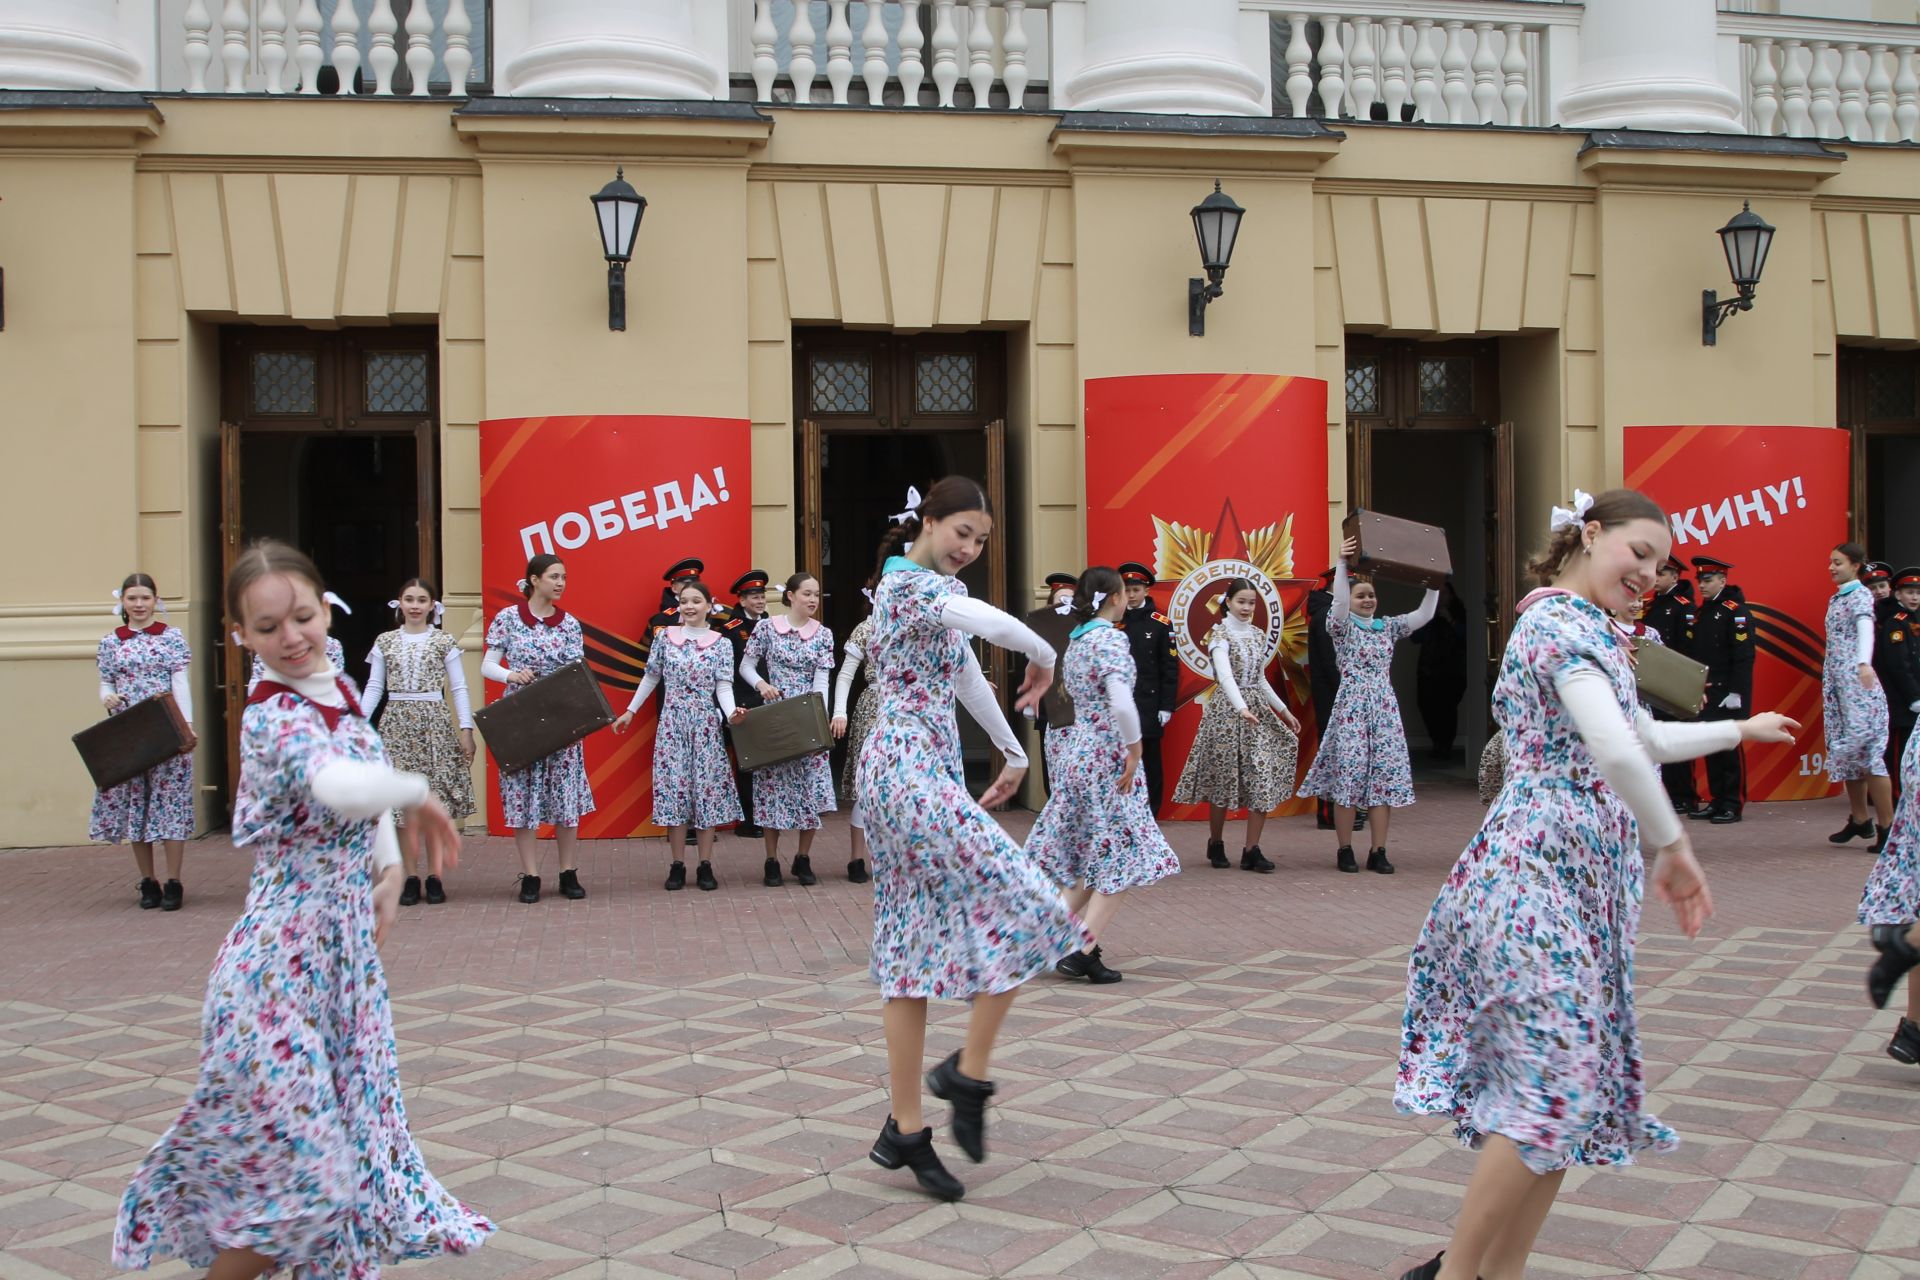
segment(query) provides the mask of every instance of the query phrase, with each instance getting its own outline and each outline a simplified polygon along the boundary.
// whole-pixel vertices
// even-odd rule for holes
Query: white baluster
[[[793,87],[793,102],[805,105],[810,99],[811,86],[817,69],[814,53],[815,30],[811,22],[809,0],[795,0],[793,17],[789,31],[790,56],[789,73]]]
[[[848,0],[829,0],[829,20],[826,33],[827,45],[827,77],[831,90],[832,102],[836,105],[848,105],[848,90],[852,79],[853,67],[851,53],[853,34],[847,15]]]
[[[1294,117],[1301,118],[1310,115],[1310,98],[1312,91],[1310,72],[1312,53],[1307,31],[1308,15],[1304,13],[1288,13],[1290,37],[1285,53],[1287,68],[1286,90]]]
[[[394,39],[399,27],[390,0],[374,0],[368,24],[371,39],[367,62],[375,75],[375,96],[392,96],[392,76],[400,60]]]
[[[1372,119],[1372,107],[1378,95],[1377,55],[1373,41],[1372,22],[1361,16],[1353,21],[1353,37],[1349,55],[1350,79],[1349,94],[1355,119],[1366,121]]]
[[[919,12],[922,0],[901,0],[902,18],[899,35],[900,55],[898,78],[902,88],[903,106],[918,106],[918,92],[925,78],[925,69],[921,53],[925,40],[919,24]]]
[[[1504,46],[1501,68],[1504,80],[1504,88],[1501,95],[1507,126],[1526,126],[1529,91],[1527,83],[1528,62],[1524,42],[1524,27],[1517,22],[1503,26]]]
[[[937,105],[942,108],[952,108],[954,89],[960,77],[958,52],[960,41],[955,21],[955,0],[934,0],[934,27],[932,35],[933,60],[931,73],[937,92]]]
[[[1753,57],[1753,63],[1749,75],[1749,85],[1754,134],[1761,136],[1772,136],[1779,106],[1777,88],[1779,78],[1773,63],[1773,39],[1764,37],[1755,39],[1749,46]]]
[[[1409,88],[1407,78],[1408,60],[1403,38],[1404,18],[1385,18],[1383,22],[1384,31],[1382,36],[1380,57],[1382,92],[1388,122],[1400,122],[1404,105],[1409,101]]]
[[[210,39],[212,21],[206,0],[189,0],[183,16],[185,32],[184,59],[188,69],[187,88],[189,92],[202,93],[207,91],[206,72],[212,58]]]
[[[405,61],[412,84],[411,93],[415,97],[429,96],[434,59],[432,47],[433,18],[427,5],[417,1],[410,6],[405,25],[408,36],[408,45]]]
[[[773,20],[773,0],[755,0],[754,18],[750,33],[752,48],[751,70],[756,89],[756,102],[771,103],[773,85],[778,73],[776,53],[778,34],[777,27]]]
[[[299,93],[311,95],[318,93],[317,79],[319,68],[325,60],[321,41],[322,21],[316,0],[300,0],[293,21],[297,41],[293,58],[299,73]]]
[[[1322,39],[1318,55],[1321,69],[1319,88],[1322,115],[1329,119],[1338,119],[1342,113],[1342,104],[1345,92],[1344,67],[1345,54],[1340,41],[1340,19],[1337,14],[1327,13],[1319,17]]]
[[[1892,75],[1888,68],[1888,45],[1876,44],[1869,47],[1866,87],[1868,97],[1867,120],[1869,135],[1875,142],[1894,142]]]
[[[224,91],[230,94],[245,92],[246,65],[249,59],[248,41],[251,23],[245,0],[226,0],[222,13],[223,45],[221,56],[224,67]]]
[[[1472,95],[1475,122],[1482,125],[1493,124],[1500,99],[1499,62],[1493,51],[1493,22],[1483,21],[1473,23],[1475,47],[1471,62],[1474,81]]]
[[[1840,72],[1838,80],[1841,127],[1846,138],[1857,141],[1868,140],[1865,90],[1866,76],[1861,63],[1860,45],[1856,42],[1845,42],[1840,45]]]
[[[883,18],[883,6],[880,0],[866,0],[865,6],[866,18],[861,34],[863,49],[862,76],[867,89],[869,105],[879,106],[883,103],[885,85],[888,77],[886,33]]]
[[[1465,49],[1464,31],[1465,25],[1463,20],[1454,19],[1443,22],[1447,40],[1441,62],[1444,78],[1443,97],[1446,107],[1447,122],[1458,124],[1468,122],[1471,97],[1467,76],[1469,64]]]
[[[1025,90],[1030,78],[1027,63],[1027,53],[1030,41],[1024,23],[1024,11],[1028,0],[1003,0],[1004,24],[1002,39],[1004,66],[1002,78],[1007,90],[1009,110],[1023,110]]]
[[[989,22],[990,0],[969,0],[970,21],[966,42],[969,53],[968,79],[973,91],[975,109],[989,108],[991,90],[995,77],[993,63],[994,40]]]
[[[1441,94],[1437,79],[1440,66],[1440,57],[1433,31],[1433,19],[1419,18],[1415,20],[1416,38],[1412,61],[1413,73],[1413,99],[1415,106],[1415,121],[1432,122],[1441,118]]]
[[[1893,86],[1895,104],[1894,111],[1895,141],[1916,142],[1916,131],[1920,129],[1920,67],[1916,67],[1916,59],[1920,54],[1914,46],[1902,46],[1895,51],[1897,70]]]
[[[1806,63],[1802,60],[1803,43],[1795,38],[1781,41],[1782,49],[1781,65],[1782,131],[1786,136],[1805,137],[1812,135],[1811,98]]]
[[[339,76],[339,95],[352,95],[356,93],[355,81],[361,60],[357,40],[360,23],[353,0],[340,0],[331,21],[334,38],[332,62]]]
[[[1827,41],[1813,41],[1808,44],[1811,56],[1808,84],[1812,101],[1811,112],[1814,135],[1821,138],[1836,138],[1841,136],[1836,75],[1827,56],[1832,47]]]
[[[257,19],[260,43],[259,58],[265,77],[265,93],[278,95],[284,92],[284,71],[288,58],[286,46],[287,16],[281,0],[262,0]]]
[[[441,26],[445,37],[445,46],[442,61],[448,75],[451,96],[466,97],[468,80],[473,61],[469,40],[473,22],[467,8],[467,0],[450,0]]]

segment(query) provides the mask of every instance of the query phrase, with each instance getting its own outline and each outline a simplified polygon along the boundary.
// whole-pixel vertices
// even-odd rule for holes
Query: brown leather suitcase
[[[1075,616],[1058,614],[1052,606],[1029,612],[1025,620],[1029,627],[1055,649],[1058,656],[1054,670],[1054,680],[1041,700],[1048,728],[1066,728],[1075,722],[1074,703],[1064,684],[1064,662],[1072,629],[1079,621]]]
[[[802,696],[781,698],[748,710],[745,719],[730,728],[739,769],[749,772],[794,760],[830,748],[833,742],[825,701],[818,695],[810,691]]]
[[[614,717],[604,693],[584,661],[575,661],[474,712],[475,722],[502,773],[516,773],[611,724]]]
[[[1350,569],[1355,572],[1437,590],[1452,572],[1445,532],[1440,528],[1357,508],[1343,522],[1343,535],[1358,540],[1358,549]]]
[[[1637,636],[1633,641],[1635,656],[1634,675],[1639,696],[1650,706],[1678,719],[1695,720],[1703,707],[1706,694],[1707,667],[1667,647]]]
[[[142,702],[74,734],[72,739],[97,788],[104,790],[131,780],[175,757],[191,752],[198,742],[170,692]]]

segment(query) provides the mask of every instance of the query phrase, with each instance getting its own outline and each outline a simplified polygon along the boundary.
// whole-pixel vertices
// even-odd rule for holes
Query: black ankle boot
[[[951,1124],[954,1141],[974,1163],[984,1161],[985,1108],[996,1089],[991,1082],[974,1080],[962,1074],[958,1067],[959,1055],[957,1051],[927,1074],[926,1085],[935,1097],[951,1103],[953,1108]]]
[[[1873,925],[1871,932],[1872,943],[1879,954],[1869,971],[1867,982],[1870,997],[1876,1008],[1884,1008],[1894,988],[1907,972],[1920,964],[1920,950],[1916,950],[1907,937],[1908,925]]]
[[[1359,867],[1353,850],[1350,845],[1342,845],[1337,851],[1337,869],[1343,873],[1358,873]]]
[[[180,910],[183,905],[183,887],[180,881],[174,879],[170,879],[164,883],[162,894],[161,909],[168,912]]]
[[[1873,854],[1878,855],[1884,851],[1890,832],[1890,826],[1876,824],[1875,823],[1875,843],[1873,847]]]
[[[425,900],[427,904],[433,905],[443,904],[448,900],[440,877],[431,874],[425,878]]]
[[[1263,855],[1258,845],[1243,849],[1240,862],[1240,870],[1262,873],[1269,873],[1275,870],[1275,865]]]
[[[795,855],[791,869],[792,875],[798,884],[804,887],[817,885],[817,878],[811,867],[810,856],[805,854]]]
[[[1385,847],[1371,849],[1365,868],[1370,872],[1386,875],[1394,874],[1395,868],[1388,859]]]
[[[764,865],[763,884],[767,887],[781,887],[784,882],[779,862],[774,858],[767,858]]]
[[[1120,982],[1124,975],[1104,964],[1102,948],[1096,945],[1091,951],[1085,954],[1085,976],[1092,985],[1107,985]]]
[[[398,905],[403,906],[411,906],[416,905],[420,902],[422,894],[422,887],[420,878],[416,876],[406,876]]]
[[[524,904],[535,904],[540,900],[541,878],[537,875],[529,875],[524,873],[520,876],[519,887],[519,901]]]
[[[686,870],[683,861],[676,860],[671,863],[669,872],[664,885],[665,891],[678,891],[684,889],[686,882]]]
[[[1207,858],[1212,867],[1222,869],[1229,868],[1231,864],[1225,850],[1224,842],[1220,840],[1209,840],[1207,844]]]
[[[1857,837],[1871,837],[1875,835],[1874,824],[1870,818],[1856,822],[1850,818],[1841,831],[1834,833],[1828,837],[1830,843],[1837,845],[1845,844]]]
[[[848,878],[850,882],[858,884],[868,883],[871,879],[865,859],[852,859],[848,865]]]
[[[162,889],[160,884],[155,878],[143,878],[139,883],[140,900],[139,905],[142,910],[158,909],[162,904]]]
[[[883,1168],[894,1170],[906,1166],[910,1168],[922,1189],[939,1199],[950,1202],[960,1200],[965,1194],[964,1186],[946,1168],[933,1149],[931,1128],[924,1128],[911,1137],[901,1133],[890,1115],[870,1152],[870,1159]]]
[[[705,891],[713,891],[717,889],[717,881],[709,861],[702,860],[698,865],[696,876],[696,884],[699,889]]]
[[[578,900],[586,898],[587,894],[584,888],[579,882],[577,869],[566,869],[561,871],[559,878],[559,888],[565,898],[572,900]]]
[[[1920,1026],[1903,1017],[1892,1039],[1887,1047],[1887,1054],[1900,1062],[1910,1065],[1920,1064]]]
[[[1444,1255],[1444,1251],[1428,1262],[1404,1273],[1400,1280],[1435,1280],[1440,1271]]]

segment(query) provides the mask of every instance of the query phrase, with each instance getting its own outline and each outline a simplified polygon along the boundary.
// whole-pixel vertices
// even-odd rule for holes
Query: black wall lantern
[[[1703,292],[1703,346],[1717,345],[1717,328],[1736,311],[1751,311],[1776,229],[1751,212],[1750,202],[1743,202],[1743,210],[1718,231],[1733,282],[1738,291],[1736,297],[1721,302],[1713,289]]]
[[[1222,281],[1230,263],[1241,222],[1245,211],[1221,190],[1220,182],[1216,180],[1214,191],[1190,211],[1206,277],[1189,279],[1189,331],[1191,336],[1204,336],[1205,307],[1224,292]]]
[[[609,328],[614,331],[624,331],[626,327],[625,286],[624,278],[647,202],[624,178],[624,169],[619,167],[615,179],[590,198],[594,206],[598,221],[604,256],[608,264]]]

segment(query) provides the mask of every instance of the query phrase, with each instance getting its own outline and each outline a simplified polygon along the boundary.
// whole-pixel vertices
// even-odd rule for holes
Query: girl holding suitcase
[[[789,577],[784,589],[785,614],[767,617],[750,638],[737,670],[767,703],[790,697],[819,696],[824,706],[835,650],[832,632],[817,620],[821,601],[820,582],[803,571]],[[836,809],[829,750],[821,750],[798,759],[754,771],[752,787],[756,820],[763,827],[766,853],[763,881],[770,888],[783,884],[779,858],[780,832],[798,832],[798,848],[791,868],[795,880],[804,887],[818,883],[810,862],[810,851],[822,814]]]

